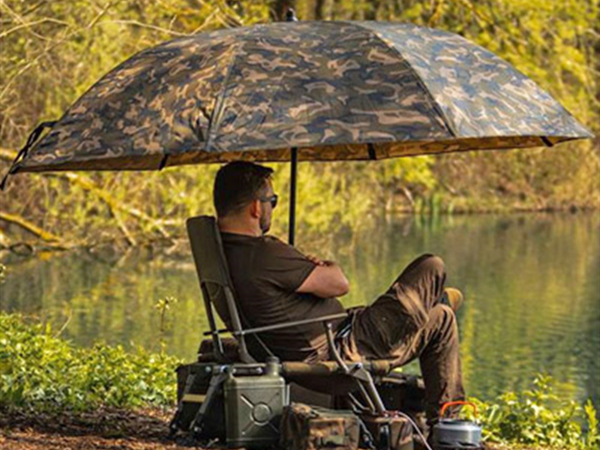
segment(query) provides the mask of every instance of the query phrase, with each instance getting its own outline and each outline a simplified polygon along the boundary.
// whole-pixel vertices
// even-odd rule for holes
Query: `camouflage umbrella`
[[[296,161],[366,160],[480,149],[502,149],[550,145],[593,135],[547,93],[505,61],[456,34],[404,23],[348,22],[286,22],[217,31],[176,39],[140,52],[104,76],[70,108],[58,122],[42,124],[32,135],[8,173],[65,170],[154,170],[182,164],[212,163],[243,159],[254,161],[292,161],[294,182]],[[45,125],[52,129],[41,141],[35,142]]]

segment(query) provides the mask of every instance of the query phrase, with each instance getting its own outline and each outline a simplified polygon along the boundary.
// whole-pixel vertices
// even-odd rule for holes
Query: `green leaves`
[[[174,403],[176,384],[174,370],[178,363],[176,358],[162,354],[152,354],[140,348],[133,352],[126,352],[121,346],[111,347],[104,344],[97,344],[91,348],[77,348],[70,343],[53,336],[51,328],[36,322],[28,323],[23,316],[0,313],[0,406],[26,408],[34,408],[38,410],[89,410],[102,406],[126,407],[163,406]]]
[[[170,405],[174,403],[176,384],[174,369],[179,362],[174,358],[161,353],[149,353],[140,348],[133,352],[125,352],[121,346],[111,347],[100,343],[89,349],[75,347],[68,342],[53,336],[50,328],[22,316],[0,313],[0,407],[29,408],[39,411],[90,410],[103,406],[130,408]],[[554,448],[585,449],[600,449],[599,424],[596,411],[590,400],[582,407],[573,402],[564,402],[554,393],[552,379],[541,374],[534,381],[534,387],[521,393],[507,392],[493,402],[483,402],[473,398],[479,409],[479,420],[483,426],[486,441],[507,444],[539,445]],[[469,409],[465,414],[474,419]],[[162,302],[163,308],[169,302]]]
[[[592,400],[588,400],[584,408],[584,411],[586,416],[588,427],[587,443],[590,448],[600,448],[600,424],[598,420],[597,413],[591,401]]]
[[[564,402],[554,393],[552,379],[540,374],[533,382],[534,388],[521,393],[509,392],[502,395],[494,402],[484,402],[474,399],[480,412],[479,420],[482,421],[484,436],[488,442],[512,443],[547,446],[553,448],[586,449],[600,449],[600,440],[598,436],[598,423],[595,410],[590,400],[583,408],[574,402]],[[587,421],[587,427],[581,426]]]

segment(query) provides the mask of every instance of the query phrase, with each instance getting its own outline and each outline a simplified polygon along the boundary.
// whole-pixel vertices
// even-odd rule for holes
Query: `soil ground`
[[[201,448],[181,438],[178,442],[168,439],[168,424],[173,412],[157,409],[130,411],[105,408],[94,412],[53,415],[35,415],[27,413],[0,411],[0,449],[5,450],[153,450],[163,449],[174,450]]]
[[[7,450],[164,450],[180,450],[201,449],[201,447],[182,437],[175,440],[168,439],[168,424],[173,412],[159,409],[149,409],[133,411],[104,408],[93,412],[83,413],[63,413],[59,415],[36,414],[17,412],[0,411],[0,450]],[[489,446],[485,450],[515,450],[515,447]],[[519,447],[519,450],[544,450],[539,448]]]

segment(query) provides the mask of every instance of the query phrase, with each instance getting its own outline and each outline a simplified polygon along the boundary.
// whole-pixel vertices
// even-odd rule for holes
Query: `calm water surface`
[[[531,215],[442,217],[434,220],[398,218],[379,224],[353,237],[333,236],[327,243],[300,242],[300,249],[335,259],[343,266],[351,282],[351,293],[342,300],[348,306],[369,303],[390,284],[403,267],[420,254],[428,252],[440,254],[447,263],[449,284],[463,288],[468,299],[459,313],[465,381],[469,394],[490,400],[504,391],[527,389],[537,373],[547,373],[557,379],[562,397],[579,401],[590,398],[600,406],[600,217],[596,214],[556,215]],[[191,360],[207,324],[199,294],[198,283],[187,244],[166,254],[154,255],[148,249],[139,249],[123,254],[110,249],[62,254],[43,254],[30,258],[4,254],[0,259],[8,268],[7,280],[0,288],[0,309],[37,315],[78,345],[88,346],[99,340],[128,347],[139,345],[156,350],[164,340],[168,352]],[[167,313],[163,327],[155,302],[166,295],[179,299]]]

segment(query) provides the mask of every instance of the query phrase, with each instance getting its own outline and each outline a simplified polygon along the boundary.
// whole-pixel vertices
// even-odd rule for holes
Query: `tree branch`
[[[38,227],[34,224],[28,221],[20,216],[7,213],[0,211],[0,220],[9,223],[13,224],[29,232],[39,238],[45,241],[52,242],[60,242],[60,238],[57,236]]]

